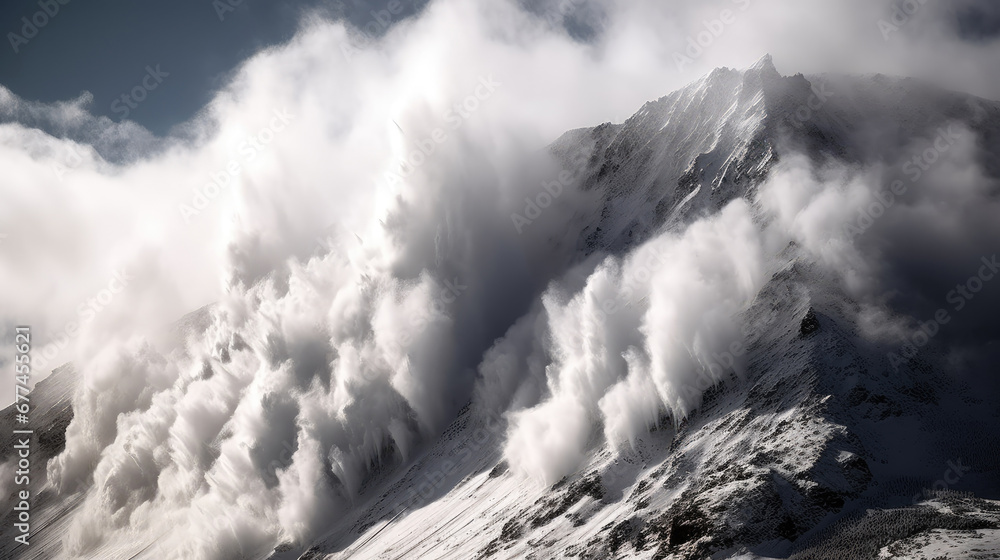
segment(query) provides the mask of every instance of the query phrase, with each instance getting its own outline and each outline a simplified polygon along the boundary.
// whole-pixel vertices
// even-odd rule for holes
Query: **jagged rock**
[[[819,330],[820,328],[820,324],[815,312],[812,308],[810,308],[801,322],[800,333],[803,337],[807,336]]]

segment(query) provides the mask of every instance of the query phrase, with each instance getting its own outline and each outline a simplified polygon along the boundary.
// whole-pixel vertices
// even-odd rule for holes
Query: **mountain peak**
[[[756,62],[747,69],[749,71],[757,70],[777,73],[776,67],[774,67],[772,55],[768,53],[759,58]]]
[[[745,70],[744,75],[746,77],[760,78],[761,85],[765,82],[776,80],[782,78],[774,66],[771,54],[766,54],[759,59],[751,66]]]

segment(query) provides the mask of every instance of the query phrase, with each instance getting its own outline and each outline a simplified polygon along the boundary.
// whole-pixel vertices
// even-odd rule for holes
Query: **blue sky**
[[[372,12],[386,12],[390,0],[302,0],[275,2],[265,0],[181,0],[177,1],[121,0],[90,2],[76,0],[30,0],[8,0],[0,4],[0,26],[5,38],[0,54],[0,82],[23,99],[50,102],[76,98],[84,89],[94,95],[90,112],[121,121],[125,112],[111,108],[113,103],[142,83],[148,66],[167,75],[128,114],[128,118],[163,136],[172,126],[189,119],[210,100],[212,93],[223,85],[231,70],[258,50],[287,41],[293,36],[303,11],[316,8],[335,17],[343,17],[362,28],[376,19]],[[394,23],[424,6],[426,0],[393,0],[399,3],[392,18]],[[42,24],[27,26],[22,17]],[[53,15],[40,15],[45,4]]]
[[[830,72],[879,73],[929,78],[948,88],[1000,100],[999,3],[974,0],[927,4],[886,36],[882,22],[893,19],[891,0],[676,0],[509,0],[519,6],[504,11],[505,0],[439,0],[428,10],[424,0],[302,0],[288,3],[257,0],[111,0],[99,3],[76,0],[13,0],[0,4],[0,83],[16,95],[0,99],[0,122],[20,125],[6,128],[8,153],[22,159],[4,161],[5,176],[0,183],[0,233],[6,234],[4,255],[23,260],[5,270],[18,270],[18,305],[2,304],[3,311],[22,309],[38,328],[56,332],[73,317],[78,304],[99,291],[133,245],[171,243],[171,271],[195,271],[179,280],[150,271],[148,284],[176,298],[172,313],[193,309],[219,297],[213,271],[221,259],[214,249],[230,245],[227,221],[238,210],[254,207],[260,224],[243,225],[273,232],[267,251],[247,250],[269,266],[291,254],[306,254],[329,224],[355,218],[337,214],[352,196],[360,197],[405,154],[401,137],[424,138],[486,78],[504,84],[448,147],[461,162],[467,149],[493,150],[492,129],[510,129],[519,149],[540,149],[567,130],[626,118],[645,104],[721,66],[744,68],[768,52],[782,74]],[[241,192],[231,189],[191,228],[176,210],[233,158],[229,143],[265,126],[276,108],[298,115],[299,134],[283,134],[273,153],[296,162],[287,180],[247,172]],[[231,84],[233,69],[263,48],[287,43],[296,33],[304,12],[315,9],[369,31],[382,30],[419,11],[423,12],[390,40],[365,45],[364,65],[344,59],[341,25],[324,24],[302,34],[303,40],[260,56],[248,83]],[[690,65],[679,67],[676,59],[726,11],[740,14],[720,35],[711,34]],[[222,88],[232,95],[199,119],[194,118]],[[89,92],[88,116],[78,106],[52,102],[78,100],[82,91]],[[122,95],[143,97],[124,114]],[[138,297],[137,301],[174,302],[171,296]],[[454,184],[464,183],[467,172],[455,167]],[[139,233],[121,233],[133,220]],[[387,27],[372,22],[392,14]]]
[[[420,10],[428,0],[295,0],[276,2],[265,0],[110,0],[102,2],[75,0],[8,0],[0,4],[0,26],[5,38],[0,54],[0,83],[23,99],[44,102],[71,100],[88,90],[93,96],[90,113],[119,121],[127,117],[160,136],[194,116],[225,83],[233,68],[259,50],[288,41],[294,34],[304,11],[316,10],[377,33]],[[971,42],[992,41],[1000,31],[1000,3],[988,0],[957,0],[944,11],[951,14],[955,33]],[[151,68],[164,78],[125,114],[122,98],[142,83]],[[585,22],[569,19],[566,23],[570,33],[584,38],[594,32]],[[395,9],[388,27],[375,24],[377,13],[387,14],[391,3]],[[526,0],[523,4],[535,8],[551,0]],[[578,8],[591,0],[565,0]]]

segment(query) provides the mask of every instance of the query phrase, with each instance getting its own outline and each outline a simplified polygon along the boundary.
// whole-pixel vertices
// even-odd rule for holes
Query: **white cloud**
[[[514,466],[529,476],[548,481],[574,469],[599,417],[608,440],[624,445],[666,409],[678,417],[697,406],[700,392],[684,392],[734,336],[727,326],[760,285],[773,239],[755,229],[750,205],[741,201],[683,233],[653,238],[630,255],[601,262],[580,291],[546,286],[568,267],[569,213],[552,212],[519,235],[509,217],[560,171],[543,148],[563,131],[624,116],[717,65],[744,66],[770,50],[783,70],[849,69],[864,71],[946,70],[963,89],[993,93],[981,69],[991,67],[992,45],[963,45],[934,27],[929,42],[909,30],[887,47],[876,30],[879,11],[868,2],[752,2],[688,70],[678,74],[671,55],[727,4],[594,3],[587,14],[605,14],[594,42],[579,42],[503,0],[443,0],[344,58],[351,34],[340,24],[308,19],[291,43],[251,58],[180,138],[144,145],[138,158],[119,140],[146,137],[131,124],[90,123],[83,101],[42,108],[2,93],[4,110],[41,121],[61,140],[18,123],[0,125],[2,259],[0,274],[4,327],[29,322],[41,345],[79,319],[79,309],[123,266],[133,277],[128,287],[84,325],[58,359],[73,359],[83,376],[65,452],[48,466],[51,483],[67,492],[93,473],[95,482],[65,541],[80,554],[124,534],[125,524],[149,533],[174,525],[166,543],[185,541],[184,557],[224,557],[239,548],[264,553],[281,538],[304,543],[323,529],[327,519],[349,508],[373,462],[406,461],[419,443],[442,429],[475,390],[471,373],[495,338],[517,323],[479,368],[500,391],[490,406],[518,410],[506,453]],[[792,187],[771,204],[787,236],[818,241],[853,196]],[[142,341],[190,310],[215,300],[210,327],[182,352]],[[437,128],[447,133],[429,157],[401,182],[385,181]],[[224,170],[232,179],[192,217],[180,210]],[[484,75],[502,84],[455,124],[455,104],[475,95]],[[586,207],[588,196],[570,193],[559,200],[563,208]],[[665,255],[670,264],[641,274],[651,254]],[[840,196],[831,210],[809,215],[810,204]],[[633,303],[609,315],[602,302],[618,299]],[[274,111],[292,115],[277,131]],[[91,132],[70,134],[84,120]],[[456,282],[468,288],[444,297]],[[945,54],[971,61],[954,66]]]

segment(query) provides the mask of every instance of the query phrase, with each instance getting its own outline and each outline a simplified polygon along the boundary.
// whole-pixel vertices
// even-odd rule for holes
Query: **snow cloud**
[[[52,106],[25,101],[0,88],[0,158],[6,174],[0,188],[2,330],[30,323],[50,367],[72,360],[81,376],[65,451],[47,466],[48,485],[60,494],[84,493],[64,541],[67,551],[85,556],[139,534],[160,541],[167,558],[215,558],[264,554],[281,541],[304,545],[351,508],[379,476],[409,460],[472,400],[494,411],[509,411],[511,426],[503,452],[517,473],[548,483],[576,469],[595,437],[623,447],[657,422],[679,420],[699,405],[703,389],[740,370],[738,316],[766,281],[773,254],[794,240],[832,268],[843,268],[847,287],[865,295],[886,288],[871,278],[902,278],[919,243],[908,244],[874,266],[875,238],[901,239],[937,228],[947,240],[931,248],[957,270],[967,255],[952,252],[961,242],[984,254],[996,235],[994,217],[995,185],[981,166],[973,131],[964,131],[936,165],[922,172],[936,187],[891,205],[859,241],[830,242],[879,196],[868,170],[815,171],[812,164],[789,162],[754,199],[738,200],[681,231],[661,232],[624,253],[578,258],[579,214],[594,211],[595,198],[546,147],[566,130],[621,118],[718,65],[745,67],[769,50],[781,69],[896,72],[939,71],[957,88],[1000,97],[986,76],[997,61],[992,41],[964,41],[928,5],[887,45],[877,24],[890,10],[870,2],[621,2],[590,0],[522,5],[504,0],[440,0],[376,38],[316,16],[306,16],[293,41],[250,58],[196,119],[168,138],[154,138],[132,122],[93,118],[86,97]],[[530,226],[511,221],[557,179],[565,190]],[[951,180],[959,196],[948,201],[973,219],[956,224],[952,213],[928,222]],[[713,40],[678,73],[675,56],[706,30]],[[844,36],[860,37],[852,51],[841,51]],[[736,14],[715,34],[724,9]]]

